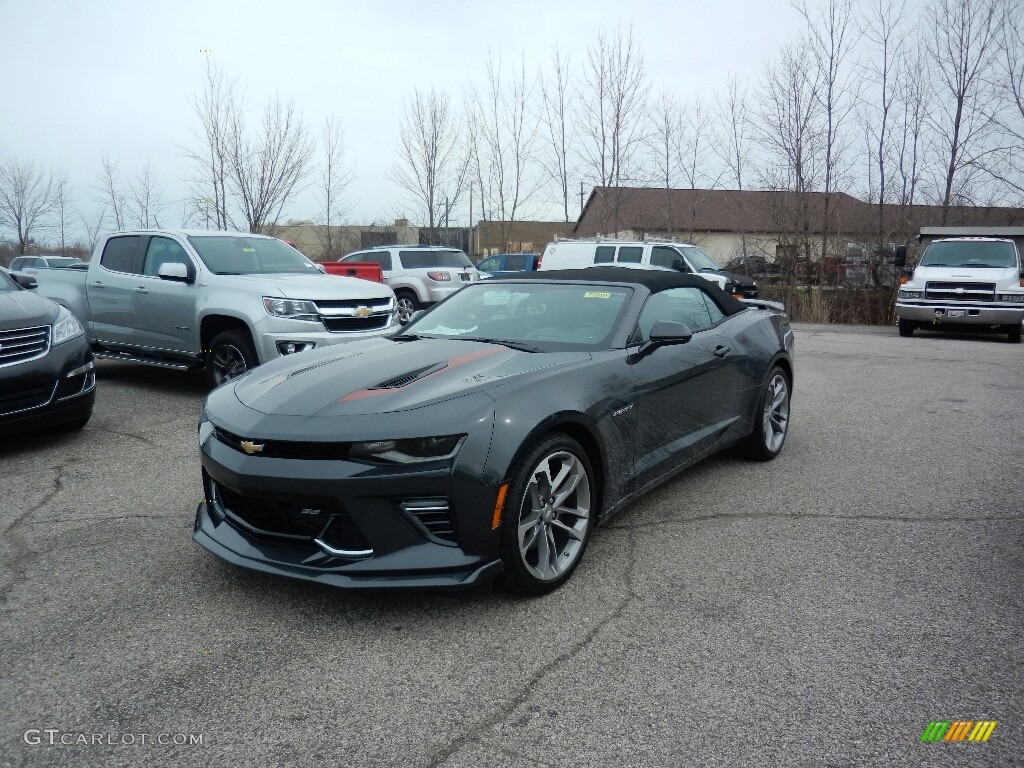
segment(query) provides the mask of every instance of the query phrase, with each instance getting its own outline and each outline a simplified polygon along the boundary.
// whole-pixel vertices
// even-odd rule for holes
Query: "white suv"
[[[384,282],[395,291],[398,302],[399,321],[403,323],[407,322],[416,310],[433,305],[462,288],[466,284],[480,280],[484,277],[475,267],[465,252],[451,247],[398,245],[358,251],[341,258],[339,262],[372,262],[380,265],[384,276]]]

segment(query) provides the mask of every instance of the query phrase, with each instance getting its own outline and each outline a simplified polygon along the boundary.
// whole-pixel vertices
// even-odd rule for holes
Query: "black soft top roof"
[[[698,287],[711,295],[725,314],[730,315],[748,309],[746,305],[720,289],[717,285],[696,275],[669,270],[619,267],[596,267],[580,269],[539,271],[518,273],[513,276],[494,277],[489,280],[514,281],[527,280],[578,281],[592,283],[612,283],[641,285],[653,293],[676,287]]]

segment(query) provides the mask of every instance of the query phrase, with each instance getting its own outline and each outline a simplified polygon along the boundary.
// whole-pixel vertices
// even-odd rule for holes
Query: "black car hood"
[[[0,292],[0,331],[53,324],[61,310],[58,305],[29,291],[22,290]]]
[[[573,364],[591,358],[587,352],[527,353],[496,344],[448,339],[422,339],[399,342],[384,338],[337,345],[277,360],[258,368],[234,385],[235,396],[244,405],[263,414],[314,417],[348,416],[401,411],[422,407],[471,393],[532,371]]]
[[[752,278],[724,270],[719,269],[719,270],[704,272],[701,274],[715,274],[723,276],[736,285],[745,286],[751,286],[755,284],[755,282]]]

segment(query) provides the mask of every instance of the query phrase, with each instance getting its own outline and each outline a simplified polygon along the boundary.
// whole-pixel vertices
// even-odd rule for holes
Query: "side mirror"
[[[896,247],[895,253],[894,264],[898,269],[904,267],[906,263],[907,253],[907,247],[904,245],[900,245]]]
[[[663,320],[655,322],[650,333],[649,340],[642,344],[639,350],[640,355],[644,355],[661,346],[678,345],[688,343],[692,338],[693,332],[685,323]]]
[[[158,270],[158,276],[162,279],[171,281],[186,282],[191,282],[188,268],[184,263],[178,262],[168,262],[161,265]]]
[[[20,286],[28,290],[35,290],[38,286],[38,282],[36,278],[27,274],[19,272],[12,272],[11,275]]]

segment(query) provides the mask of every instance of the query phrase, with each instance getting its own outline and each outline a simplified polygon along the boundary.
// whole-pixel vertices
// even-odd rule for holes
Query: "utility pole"
[[[473,182],[471,181],[469,185],[469,254],[472,258],[474,251],[474,244],[473,240],[474,236],[473,215]]]

